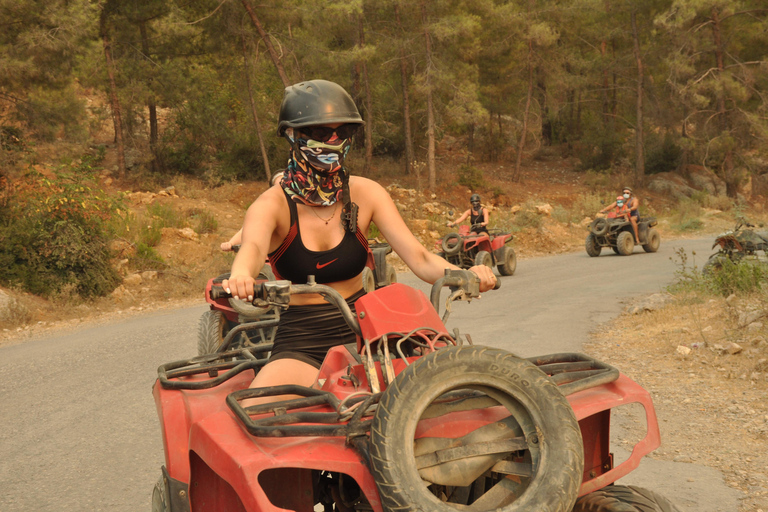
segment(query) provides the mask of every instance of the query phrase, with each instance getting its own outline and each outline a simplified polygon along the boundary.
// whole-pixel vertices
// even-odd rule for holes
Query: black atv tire
[[[379,489],[383,509],[405,512],[455,512],[454,504],[444,502],[451,498],[464,505],[474,503],[476,512],[495,510],[506,512],[540,511],[570,512],[578,494],[584,466],[582,441],[579,426],[568,402],[554,383],[534,365],[502,350],[479,346],[465,346],[440,349],[419,359],[405,369],[383,393],[374,417],[371,430],[371,453],[372,473]],[[467,450],[471,450],[476,441],[498,441],[503,437],[511,442],[516,438],[522,445],[463,457],[454,453],[454,460],[437,463],[437,456],[451,456],[453,439],[443,434],[455,430],[446,426],[437,437],[414,438],[417,428],[443,425],[450,420],[451,399],[445,396],[448,392],[468,389],[480,392],[484,399],[491,402],[478,407],[503,407],[510,414],[503,419],[462,436]],[[444,401],[436,407],[429,406],[439,397]],[[489,502],[480,504],[476,501],[481,495]],[[464,401],[453,399],[454,406],[459,407]],[[471,411],[473,406],[467,403],[465,409]],[[515,462],[502,460],[513,457]]]
[[[479,251],[476,255],[474,261],[474,265],[479,266],[483,265],[488,267],[492,269],[493,267],[493,258],[490,252],[484,251]]]
[[[596,218],[590,225],[590,232],[596,236],[604,236],[608,232],[609,228],[609,224],[607,219],[603,218]]]
[[[365,267],[362,272],[362,278],[363,288],[366,293],[370,293],[376,289],[376,281],[374,273],[369,267]]]
[[[499,251],[499,256],[497,259],[498,263],[497,267],[499,272],[502,276],[509,276],[513,275],[516,269],[516,254],[513,248],[509,247],[502,247]]]
[[[459,233],[452,232],[445,235],[442,240],[441,245],[444,253],[448,256],[453,256],[459,253],[462,249],[463,239]]]
[[[611,247],[611,248],[615,254],[620,255],[620,251],[619,251],[618,247],[614,246]]]
[[[397,283],[397,273],[396,269],[392,266],[391,265],[387,265],[386,272],[386,277],[387,285]]]
[[[205,355],[217,352],[227,334],[231,328],[230,324],[221,311],[210,310],[203,313],[199,321],[198,328],[198,355]]]
[[[627,256],[632,254],[634,250],[634,238],[633,234],[629,231],[623,231],[618,234],[616,242],[616,246],[620,255]]]
[[[650,228],[649,229],[646,236],[647,243],[642,245],[643,250],[648,253],[652,253],[657,252],[660,246],[661,238],[659,233],[656,229]]]
[[[168,490],[162,475],[153,488],[151,502],[151,512],[170,512],[168,504]]]
[[[679,508],[662,496],[652,491],[634,486],[612,485],[583,496],[576,503],[573,512],[680,512]]]
[[[597,238],[592,232],[586,237],[585,246],[587,254],[591,257],[596,257],[600,255],[602,247],[598,244]]]

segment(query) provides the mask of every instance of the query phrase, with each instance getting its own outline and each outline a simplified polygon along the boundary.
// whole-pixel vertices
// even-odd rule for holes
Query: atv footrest
[[[371,419],[362,419],[366,415],[370,415],[369,408],[378,403],[381,393],[347,399],[342,403],[333,393],[303,386],[293,385],[284,385],[259,388],[248,388],[229,394],[226,400],[227,404],[251,435],[262,437],[318,436],[337,436],[350,438],[363,435],[370,430]],[[301,395],[298,398],[245,407],[240,404],[240,400],[281,395]],[[326,405],[324,412],[310,411],[288,412],[297,409],[302,409]],[[271,414],[255,419],[251,416]]]
[[[528,358],[528,360],[545,372],[559,387],[563,395],[567,396],[580,391],[615,381],[619,378],[619,370],[612,366],[580,353],[559,353]]]

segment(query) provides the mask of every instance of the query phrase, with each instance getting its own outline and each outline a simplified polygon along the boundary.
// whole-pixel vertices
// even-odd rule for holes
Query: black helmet
[[[470,202],[473,203],[480,203],[481,201],[481,199],[479,195],[477,194],[472,194],[470,198]]]
[[[336,123],[353,123],[363,125],[364,123],[352,98],[345,89],[336,83],[324,80],[310,80],[286,87],[280,110],[278,124],[278,135],[283,135],[286,128],[298,128],[307,126]]]

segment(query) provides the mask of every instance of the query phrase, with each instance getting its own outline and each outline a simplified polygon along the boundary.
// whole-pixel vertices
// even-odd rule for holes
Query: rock
[[[682,345],[679,345],[676,350],[677,353],[682,355],[685,356],[689,355],[692,351],[690,348]]]
[[[739,326],[743,328],[758,320],[766,315],[766,311],[760,310],[752,310],[754,311],[741,312],[739,315]]]
[[[657,310],[661,308],[670,300],[671,296],[665,293],[657,293],[644,298],[627,308],[627,314],[639,314],[648,311],[648,312]]]
[[[510,208],[510,212],[511,214],[515,214],[523,209],[522,208],[520,205],[515,205]]]
[[[158,272],[156,271],[145,271],[140,274],[143,281],[144,280],[148,280],[146,281],[154,280],[158,278]]]
[[[725,301],[729,306],[733,306],[736,301],[737,296],[734,294],[732,294],[728,296]]]
[[[751,322],[747,327],[748,332],[753,332],[761,330],[763,327],[763,323],[761,322]]]
[[[743,351],[743,347],[736,343],[730,343],[726,349],[727,352],[732,355],[735,355]]]
[[[671,195],[676,198],[685,197],[690,197],[697,191],[689,186],[685,179],[680,175],[670,172],[656,173],[653,179],[648,185],[649,190],[659,193]]]
[[[199,236],[198,235],[192,228],[187,227],[178,230],[179,235],[184,238],[194,241],[198,241],[199,240]]]
[[[687,178],[690,185],[695,189],[705,191],[713,196],[726,195],[726,183],[711,170],[703,166],[689,164],[684,167],[683,173]]]
[[[438,231],[430,231],[429,234],[430,237],[434,239],[440,239],[441,237]]]
[[[585,217],[578,225],[581,227],[588,227],[592,223],[593,219],[590,217]]]
[[[536,209],[537,213],[542,215],[549,216],[551,215],[553,208],[550,204],[542,204],[544,205],[540,205],[536,206]]]
[[[134,273],[136,274],[131,274],[127,276],[123,279],[123,284],[127,286],[137,286],[141,284],[142,280],[142,278],[140,274]]]

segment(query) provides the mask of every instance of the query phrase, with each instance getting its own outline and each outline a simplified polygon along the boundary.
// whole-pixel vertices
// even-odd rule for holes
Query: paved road
[[[150,492],[163,460],[161,443],[151,390],[158,364],[195,355],[196,323],[206,306],[194,307],[135,318],[66,335],[34,340],[0,349],[0,511],[70,512],[91,511],[130,512],[149,510]],[[596,259],[581,253],[520,261],[516,275],[503,278],[502,288],[470,304],[456,304],[449,325],[471,333],[475,343],[501,347],[523,356],[581,350],[591,328],[618,315],[626,298],[659,291],[670,282],[677,267],[670,259],[677,246],[704,255],[710,253],[708,240],[663,243],[659,254],[644,254],[639,248],[631,258],[606,254]],[[623,483],[637,483],[673,498],[683,510],[702,512],[732,512],[738,509],[739,493],[725,486],[719,472],[693,464],[647,461]],[[402,274],[399,281],[429,290],[410,274]]]

